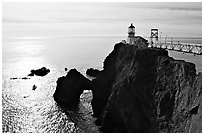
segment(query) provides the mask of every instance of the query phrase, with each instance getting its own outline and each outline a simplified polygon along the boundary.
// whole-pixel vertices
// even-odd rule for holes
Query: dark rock
[[[40,68],[42,69],[33,70],[29,71],[32,72],[27,76],[33,76],[35,75],[40,76],[45,76],[46,75],[51,71],[45,67]]]
[[[33,70],[32,69],[30,74],[27,75],[30,76],[34,76]]]
[[[65,72],[66,71],[69,69],[65,68]]]
[[[114,46],[114,50],[107,56],[104,62],[104,70],[103,70],[98,74],[97,78],[92,80],[92,86],[93,98],[92,102],[93,114],[94,117],[98,117],[99,118],[101,114],[107,103],[107,101],[110,95],[111,91],[112,84],[114,80],[115,69],[116,63],[115,64],[116,60],[120,47],[124,44],[120,43]],[[112,67],[110,65],[111,63]]]
[[[14,80],[19,78],[15,77],[14,78],[10,78],[10,80]]]
[[[20,78],[26,80],[27,79],[31,79],[27,77],[22,77],[24,78]]]
[[[26,98],[30,96],[28,96],[23,96],[23,98]]]
[[[97,126],[101,126],[102,121],[100,120],[102,119],[97,119],[96,118],[95,123]]]
[[[100,71],[97,69],[96,69],[91,68],[87,69],[86,73],[87,75],[92,77],[96,77]]]
[[[16,77],[13,78],[9,78],[12,80],[21,79],[26,80],[27,79],[31,79],[27,77],[18,78]]]
[[[71,69],[67,74],[68,75],[58,78],[57,83],[56,91],[55,91],[54,95],[53,95],[56,102],[60,105],[64,107],[73,108],[77,106],[80,98],[80,96],[83,92],[83,90],[90,90],[91,81],[89,80],[85,77],[79,72],[75,69]]]
[[[92,82],[92,86],[93,96],[92,105],[94,116],[98,118],[99,124],[101,123],[101,131],[104,132],[201,132],[202,104],[202,80],[201,73],[197,76],[194,64],[179,60],[175,60],[169,57],[167,51],[163,49],[143,48],[139,48],[136,46],[119,43],[114,46],[114,50],[105,58],[103,69]]]
[[[191,109],[190,110],[190,114],[198,114],[199,105],[198,105],[196,106],[195,106]]]
[[[28,76],[34,76],[35,75],[33,71],[35,70],[31,70],[30,72],[32,73],[28,74]]]
[[[33,85],[32,90],[34,90],[38,87],[36,85]]]

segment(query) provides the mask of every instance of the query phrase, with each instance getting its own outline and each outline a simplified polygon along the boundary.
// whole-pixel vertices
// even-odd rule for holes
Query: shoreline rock
[[[32,78],[24,77],[20,78],[14,77],[9,79],[12,80],[21,79],[24,80],[30,79]]]
[[[38,87],[35,85],[33,85],[32,90],[36,91],[34,90]]]
[[[45,67],[42,67],[42,68],[35,70],[34,69],[30,71],[31,73],[27,75],[30,76],[35,76],[33,75],[40,76],[45,76],[46,75],[51,71]]]
[[[54,99],[60,106],[68,108],[73,108],[77,107],[77,106],[79,102],[80,96],[83,92],[85,90],[90,90],[91,86],[91,81],[85,77],[79,72],[75,69],[71,69],[67,74],[68,75],[58,78],[57,82],[57,86],[54,95]]]

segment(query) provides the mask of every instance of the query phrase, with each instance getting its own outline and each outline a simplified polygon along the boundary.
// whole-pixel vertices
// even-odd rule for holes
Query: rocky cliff
[[[105,58],[103,69],[92,82],[92,86],[93,96],[92,105],[94,116],[98,118],[97,122],[101,125],[101,131],[104,132],[201,132],[202,116],[202,81],[201,73],[196,75],[195,65],[181,60],[175,60],[168,56],[168,52],[162,49],[144,48],[139,48],[136,46],[119,43],[114,46],[114,50]]]
[[[57,103],[58,104],[63,107],[69,109],[73,109],[77,107],[80,99],[80,95],[82,94],[84,90],[90,90],[91,81],[85,77],[79,72],[75,69],[71,69],[67,74],[68,75],[58,78],[57,82],[57,86],[54,94],[53,95],[54,98]]]

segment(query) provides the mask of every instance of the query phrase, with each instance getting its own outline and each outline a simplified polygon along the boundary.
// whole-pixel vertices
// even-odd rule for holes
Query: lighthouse
[[[128,28],[128,35],[127,42],[130,44],[134,44],[135,36],[135,26],[134,28],[133,23],[131,23],[131,24]]]
[[[140,36],[135,36],[135,27],[132,22],[131,24],[128,28],[128,33],[127,42],[129,45],[133,45],[138,47],[139,48],[147,48],[148,46],[148,41],[142,37]]]

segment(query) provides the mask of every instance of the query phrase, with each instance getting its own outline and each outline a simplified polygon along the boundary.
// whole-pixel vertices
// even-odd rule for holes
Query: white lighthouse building
[[[127,43],[132,44],[134,44],[135,38],[135,26],[134,28],[133,23],[131,23],[131,24],[128,28],[128,34]]]
[[[134,27],[132,22],[131,24],[128,28],[128,33],[127,42],[128,44],[138,46],[140,48],[147,48],[148,47],[148,43],[146,42],[149,42],[145,39],[139,36],[135,36],[135,25]]]

